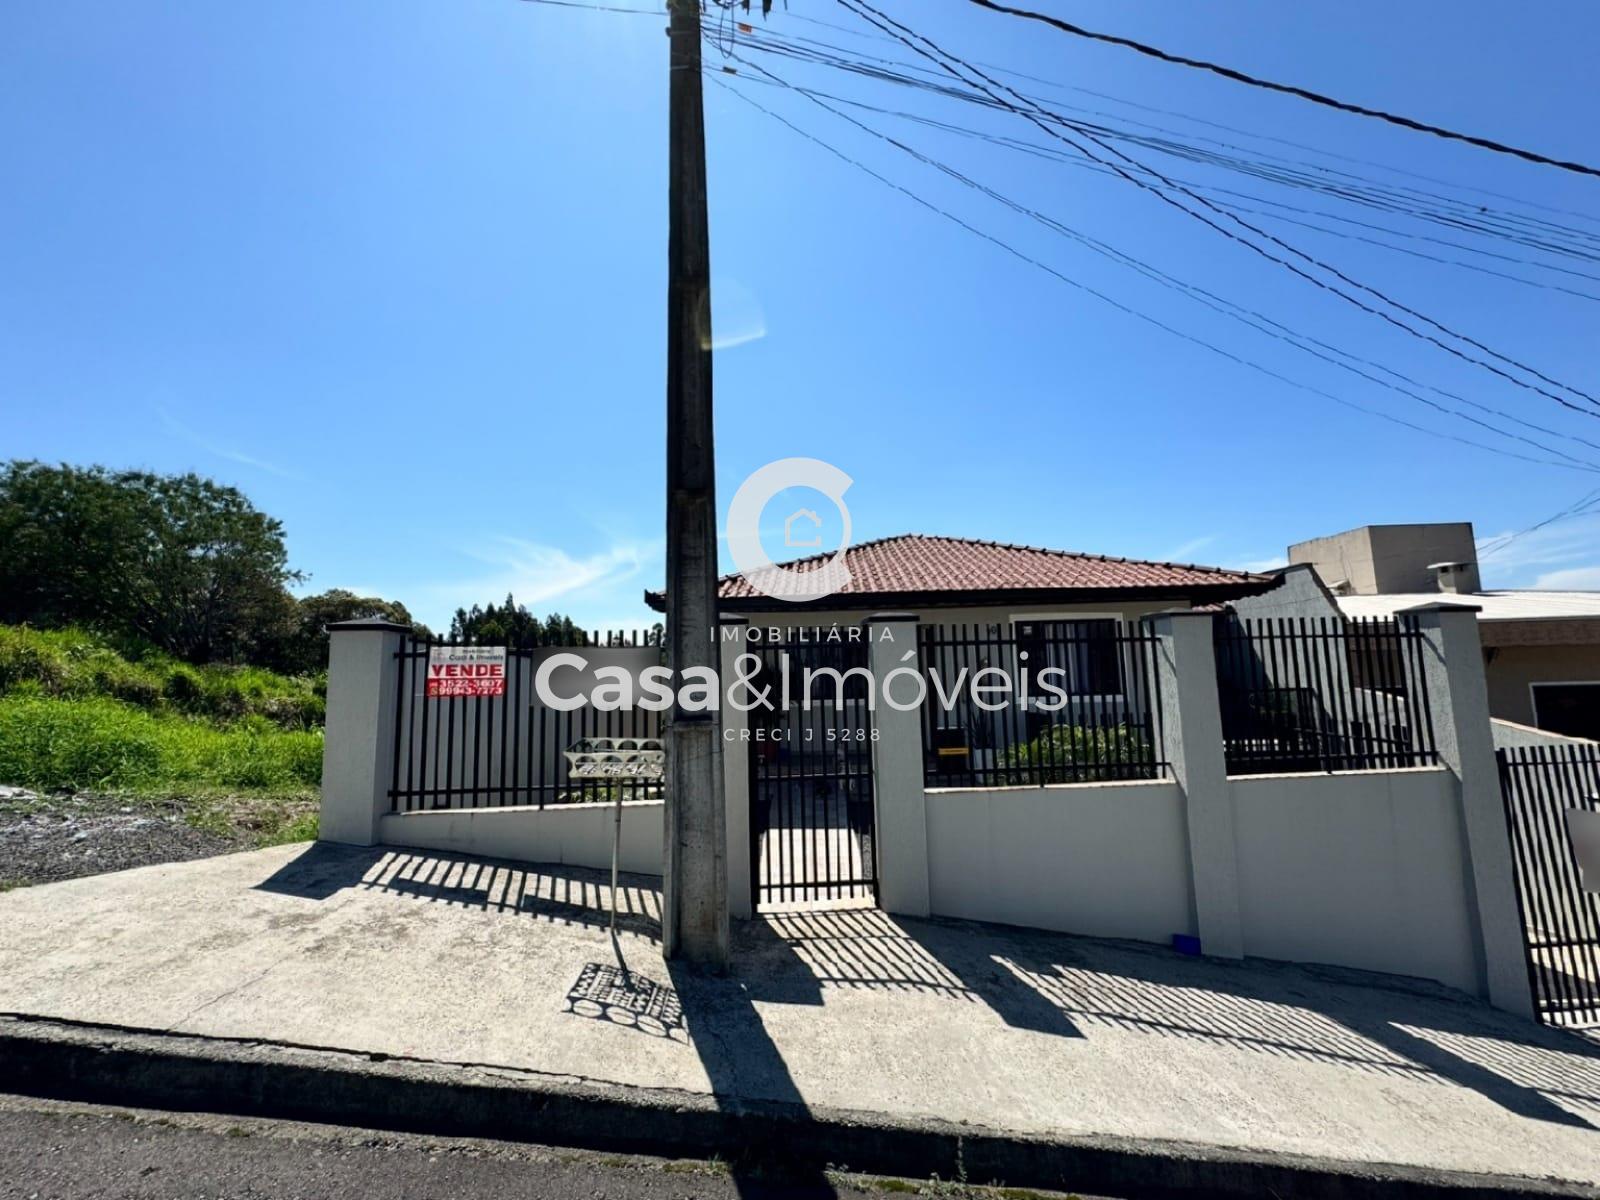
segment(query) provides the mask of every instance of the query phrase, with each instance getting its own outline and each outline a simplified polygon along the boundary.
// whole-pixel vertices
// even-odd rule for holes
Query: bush
[[[22,682],[31,682],[53,692],[60,688],[68,673],[67,655],[59,639],[21,628],[0,626],[0,692],[8,691]]]
[[[320,732],[285,731],[259,716],[227,729],[190,719],[159,715],[104,697],[70,699],[51,696],[11,694],[0,698],[0,780],[42,789],[66,788],[127,789],[205,784],[244,788],[292,788],[319,784],[323,741]]]
[[[1044,783],[1065,783],[1142,777],[1139,766],[1149,761],[1149,749],[1140,731],[1126,725],[1097,728],[1074,725],[1058,725],[1050,728],[1031,741],[1014,745],[1000,755],[999,764],[1008,783],[1023,784],[1037,782],[1042,777]]]
[[[320,726],[324,717],[325,680],[319,677],[285,676],[258,668],[221,665],[195,666],[175,659],[149,647],[131,642],[117,644],[85,631],[73,629],[43,631],[21,626],[0,626],[0,696],[14,693],[27,683],[47,695],[75,698],[110,697],[159,713],[173,712],[228,721],[259,714],[283,728],[303,730]]]
[[[205,698],[205,682],[199,671],[187,664],[173,663],[167,669],[162,687],[162,695],[175,706],[185,711],[199,711],[203,709]]]

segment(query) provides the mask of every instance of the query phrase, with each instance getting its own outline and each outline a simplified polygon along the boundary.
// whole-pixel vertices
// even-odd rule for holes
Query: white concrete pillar
[[[1240,959],[1244,952],[1241,924],[1234,813],[1226,772],[1216,673],[1212,613],[1178,611],[1159,614],[1150,619],[1158,641],[1156,667],[1161,709],[1161,734],[1164,756],[1184,794],[1196,927],[1203,954]]]
[[[723,616],[720,622],[723,634],[719,671],[723,685],[722,739],[724,793],[726,802],[727,874],[728,909],[731,917],[745,919],[753,916],[750,771],[749,714],[729,703],[730,687],[737,676],[736,660],[746,651],[746,618]],[[743,691],[734,688],[734,694],[743,697]]]
[[[863,622],[864,636],[868,638],[875,704],[872,754],[879,903],[888,912],[924,917],[931,913],[920,705],[901,710],[886,702],[885,681],[890,672],[903,668],[919,670],[916,616],[908,614],[876,614]],[[907,675],[892,682],[892,695],[904,705],[915,699],[917,690]]]
[[[1415,619],[1424,640],[1423,666],[1428,705],[1440,760],[1458,779],[1481,952],[1482,994],[1497,1008],[1531,1017],[1534,1013],[1526,965],[1523,926],[1517,900],[1513,864],[1490,719],[1476,606],[1438,603],[1404,612],[1399,619]]]
[[[376,617],[329,624],[330,641],[319,839],[358,845],[376,845],[380,818],[390,810],[389,790],[394,762],[395,712],[398,669],[396,654],[409,627]]]

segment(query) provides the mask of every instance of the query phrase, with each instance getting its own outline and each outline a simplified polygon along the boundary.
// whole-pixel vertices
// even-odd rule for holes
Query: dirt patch
[[[237,819],[259,808],[259,802],[226,802],[215,797],[138,799],[90,794],[39,795],[19,789],[0,788],[0,890],[162,863],[185,861],[251,848],[263,840],[253,821]]]

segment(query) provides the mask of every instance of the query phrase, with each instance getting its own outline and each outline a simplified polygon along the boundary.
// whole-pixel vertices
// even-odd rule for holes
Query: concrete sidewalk
[[[296,846],[59,883],[0,895],[0,1011],[156,1034],[183,1034],[480,1067],[569,1089],[604,1085],[608,1095],[693,1111],[831,1114],[843,1127],[879,1119],[894,1127],[1001,1132],[1040,1142],[1095,1138],[1180,1156],[1287,1156],[1338,1164],[1383,1164],[1402,1173],[1467,1172],[1564,1182],[1570,1194],[1600,1193],[1600,1048],[1574,1035],[1543,1029],[1436,986],[1331,970],[1186,959],[1161,949],[964,923],[893,918],[872,910],[792,915],[738,925],[736,971],[724,980],[668,972],[660,961],[654,880],[626,880],[616,957],[605,927],[607,890],[598,872],[474,861],[445,854]]]

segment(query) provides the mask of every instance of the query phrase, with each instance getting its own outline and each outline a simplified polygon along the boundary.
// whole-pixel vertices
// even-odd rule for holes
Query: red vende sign
[[[504,647],[436,646],[430,649],[425,696],[431,699],[460,697],[475,698],[504,697],[506,684],[506,656]]]

